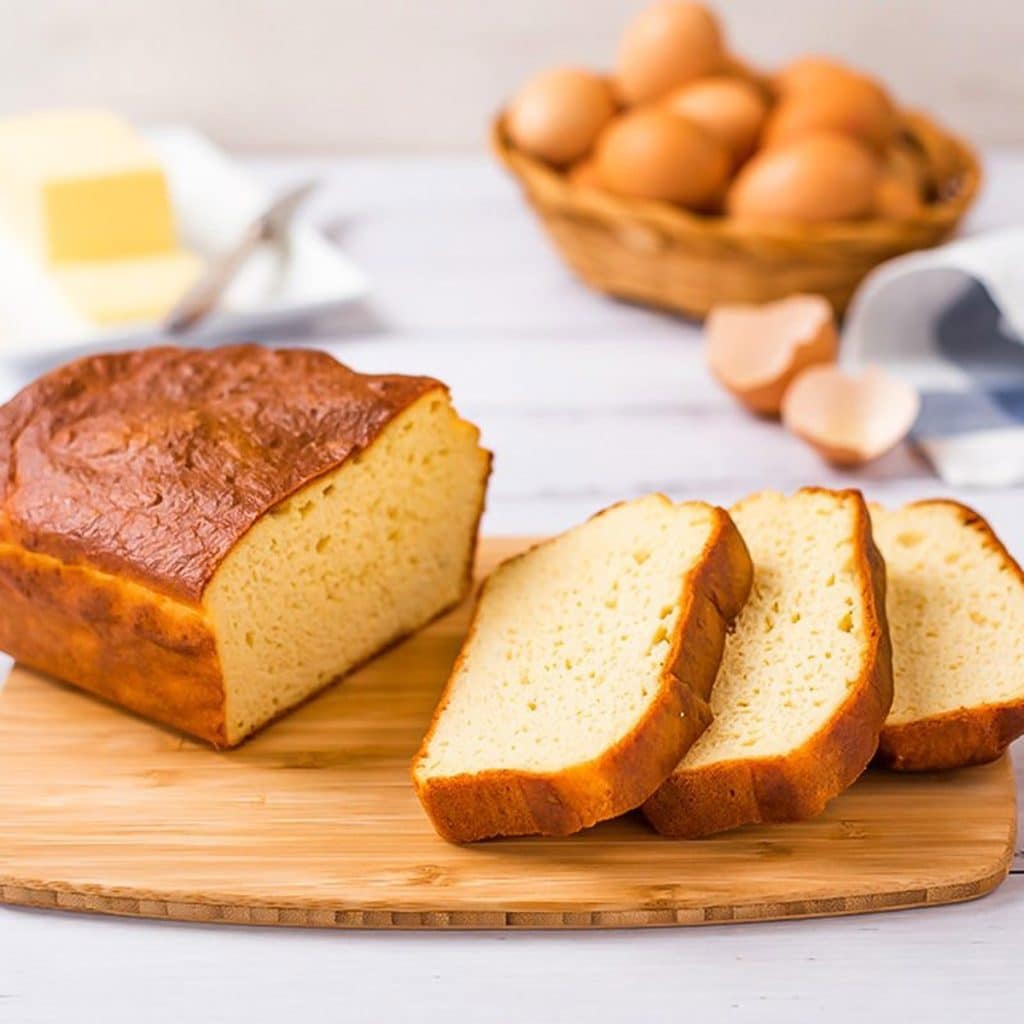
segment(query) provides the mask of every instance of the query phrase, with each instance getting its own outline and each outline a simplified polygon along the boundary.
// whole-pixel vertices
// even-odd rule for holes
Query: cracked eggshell
[[[816,366],[800,373],[786,392],[782,405],[782,416],[785,426],[815,448],[825,459],[838,465],[855,466],[876,459],[890,450],[906,437],[918,415],[921,401],[913,388],[877,367],[867,367],[861,376],[850,376],[835,366]]]
[[[813,365],[834,362],[838,349],[838,338],[832,306],[819,295],[795,295],[781,300],[760,305],[737,305],[719,306],[712,310],[705,323],[706,355],[710,369],[719,382],[749,409],[762,414],[778,415],[787,388],[798,373]]]

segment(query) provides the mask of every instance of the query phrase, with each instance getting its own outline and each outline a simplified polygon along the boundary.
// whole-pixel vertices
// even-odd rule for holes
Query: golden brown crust
[[[893,770],[912,772],[946,770],[987,763],[997,759],[1012,742],[1024,734],[1024,700],[1012,703],[959,709],[913,722],[887,726],[883,729],[876,758],[877,765]]]
[[[441,383],[425,377],[361,375],[350,370],[325,353],[299,349],[275,350],[256,345],[236,345],[213,349],[157,348],[81,359],[38,379],[0,409],[0,539],[73,565],[86,565],[138,582],[158,592],[196,604],[223,558],[262,515],[304,486],[369,446],[387,423],[430,390],[444,390]]]
[[[192,608],[136,585],[82,566],[68,566],[55,559],[0,542],[0,648],[27,665],[77,685],[124,707],[220,746],[226,745],[223,684],[214,639],[203,617]]]
[[[0,544],[0,650],[8,651],[19,662],[221,749],[236,746],[254,734],[232,738],[227,735],[223,684],[214,639],[201,615],[188,606],[92,569],[66,566],[54,559]],[[461,603],[471,587],[475,533],[471,542],[464,587],[457,598],[431,616],[433,622]],[[292,704],[258,727],[257,733],[296,708]],[[337,676],[302,700],[305,704],[339,681]],[[409,632],[396,637],[366,661],[407,639]],[[355,664],[346,675],[361,668]]]
[[[361,376],[321,353],[234,346],[212,350],[155,349],[83,360],[42,378],[0,409],[0,648],[24,663],[221,748],[244,738],[227,736],[224,687],[215,638],[201,607],[201,593],[223,556],[266,509],[371,444],[391,420],[421,395],[444,387],[429,378]],[[479,517],[465,553],[464,592],[470,588]],[[489,454],[482,468],[482,494],[490,468]]]
[[[644,805],[644,814],[661,834],[682,838],[695,838],[752,823],[802,820],[818,815],[828,802],[856,780],[870,761],[876,749],[880,730],[892,703],[891,645],[885,611],[885,566],[873,540],[868,512],[859,491],[837,492],[856,499],[858,520],[854,556],[861,566],[861,588],[869,639],[859,680],[835,716],[802,747],[786,755],[767,758],[728,761],[689,770],[676,770]],[[825,491],[820,488],[805,488],[801,493]]]
[[[0,648],[22,663],[77,686],[107,700],[223,749],[250,737],[233,738],[227,736],[223,684],[215,640],[199,610],[135,584],[88,567],[67,565],[56,559],[0,542]],[[460,603],[471,588],[475,555],[483,502],[465,553],[462,590],[454,602],[436,612],[435,620]],[[485,491],[491,460],[488,452],[480,487]],[[333,678],[305,699],[309,700],[338,681]],[[388,646],[394,646],[406,638],[407,634],[395,638]],[[295,709],[286,706],[277,717]]]
[[[437,832],[452,842],[468,842],[492,837],[536,834],[567,835],[639,806],[672,769],[711,721],[708,701],[724,645],[726,630],[746,601],[752,581],[752,568],[746,546],[725,510],[715,509],[716,527],[693,574],[683,587],[685,603],[657,697],[631,732],[595,760],[556,773],[532,773],[506,769],[442,778],[418,778],[417,765],[427,751],[437,723],[448,701],[449,688],[475,630],[476,612],[453,671],[412,769],[418,795]]]
[[[1018,700],[958,709],[912,721],[896,724],[886,724],[882,731],[875,762],[881,766],[898,771],[927,771],[952,769],[990,762],[999,757],[1010,744],[1024,733],[1024,697]],[[963,527],[980,532],[985,545],[996,552],[1024,590],[1024,572],[983,517],[970,507],[949,499],[930,499],[911,503],[911,507],[944,506],[951,508],[961,516]]]

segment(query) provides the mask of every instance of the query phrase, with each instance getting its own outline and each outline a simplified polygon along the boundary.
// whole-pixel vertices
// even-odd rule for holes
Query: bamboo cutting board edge
[[[635,910],[493,911],[358,909],[261,904],[244,896],[226,903],[184,892],[169,900],[165,894],[131,891],[123,894],[117,887],[75,887],[59,882],[20,883],[0,878],[0,903],[28,908],[208,924],[372,930],[526,930],[659,928],[820,918],[939,906],[972,901],[993,892],[1007,878],[1012,862],[1016,822],[1003,859],[992,875],[934,886],[850,896],[836,896],[767,903],[735,903],[692,908],[639,908]]]
[[[687,925],[837,915],[961,902],[983,896],[998,886],[1010,869],[1016,832],[1015,783],[1008,755],[995,764],[942,776],[902,776],[871,772],[814,822],[749,828],[693,844],[656,837],[634,815],[567,840],[525,839],[454,848],[433,835],[413,796],[406,769],[465,629],[465,605],[236,750],[220,754],[17,666],[0,696],[0,902],[30,907],[210,923],[380,929],[618,928]],[[482,572],[528,540],[485,540],[480,559]],[[322,845],[322,858],[310,856],[304,842]],[[36,769],[26,778],[23,768],[34,756]]]

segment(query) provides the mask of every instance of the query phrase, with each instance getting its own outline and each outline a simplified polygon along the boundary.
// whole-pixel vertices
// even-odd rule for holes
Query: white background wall
[[[243,149],[370,150],[468,149],[480,146],[487,116],[530,70],[563,60],[607,66],[621,26],[642,0],[227,0],[0,0],[0,108],[7,111],[43,105],[94,102],[111,105],[141,120],[189,119],[226,143]],[[809,50],[839,54],[884,76],[901,98],[929,107],[978,142],[1024,142],[1024,0],[717,0],[738,52],[769,65]]]

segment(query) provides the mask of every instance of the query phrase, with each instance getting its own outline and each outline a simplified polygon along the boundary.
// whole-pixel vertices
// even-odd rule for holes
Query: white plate
[[[298,220],[293,226],[285,246],[260,249],[248,262],[223,299],[220,308],[187,337],[195,339],[260,332],[349,301],[366,293],[366,282],[358,270],[313,227]],[[146,132],[167,174],[182,243],[207,259],[230,247],[273,198],[205,137],[185,126],[167,126]],[[78,315],[43,269],[9,240],[0,236],[0,358],[29,359],[66,350],[112,348],[145,344],[162,338],[154,323],[98,328]]]

